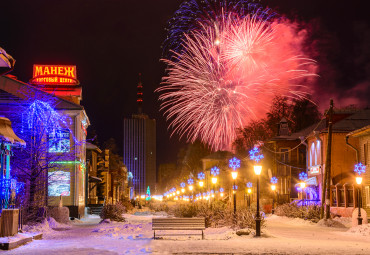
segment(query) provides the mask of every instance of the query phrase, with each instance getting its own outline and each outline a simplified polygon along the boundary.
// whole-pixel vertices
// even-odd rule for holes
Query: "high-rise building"
[[[124,163],[127,167],[127,171],[132,173],[133,179],[133,184],[136,195],[142,195],[146,194],[147,187],[150,187],[151,192],[155,192],[156,178],[156,123],[155,119],[150,119],[148,115],[144,114],[142,110],[143,100],[143,88],[140,75],[139,82],[137,88],[137,98],[138,110],[137,114],[133,114],[131,118],[125,118],[123,121],[123,159]]]

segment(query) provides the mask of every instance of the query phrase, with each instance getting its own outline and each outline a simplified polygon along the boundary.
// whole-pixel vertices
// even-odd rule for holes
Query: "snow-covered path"
[[[166,236],[158,240],[152,240],[153,234],[151,230],[151,215],[145,216],[125,215],[127,222],[123,223],[106,223],[98,224],[98,218],[89,218],[83,222],[75,224],[68,230],[58,231],[47,230],[44,240],[37,240],[11,251],[0,252],[4,254],[34,254],[38,255],[53,254],[130,254],[259,254],[370,254],[370,235],[365,236],[347,232],[348,228],[329,228],[298,219],[292,219],[274,216],[267,218],[267,226],[262,237],[245,236],[239,237],[230,228],[206,229],[205,234],[206,240],[201,240],[201,236]]]

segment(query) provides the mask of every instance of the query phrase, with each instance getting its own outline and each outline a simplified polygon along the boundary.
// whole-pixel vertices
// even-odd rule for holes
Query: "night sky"
[[[138,80],[138,73],[142,73],[142,80],[144,88],[144,112],[157,120],[157,164],[175,161],[178,149],[185,142],[179,143],[177,137],[169,138],[166,122],[159,111],[158,94],[153,92],[159,85],[164,72],[164,65],[160,63],[161,53],[161,45],[165,37],[165,28],[167,22],[182,1],[178,0],[71,0],[56,1],[40,0],[10,0],[2,2],[0,18],[0,46],[17,60],[15,70],[11,73],[25,82],[32,78],[32,64],[67,64],[76,65],[78,78],[83,87],[83,103],[92,125],[89,130],[97,130],[100,143],[112,137],[115,138],[120,148],[122,143],[122,119],[137,111],[136,100],[136,88]],[[370,90],[370,17],[364,1],[319,0],[309,1],[285,0],[260,2],[298,22],[301,28],[307,30],[307,51],[318,63],[320,76],[312,87],[314,91],[313,98],[323,110],[328,104],[329,97],[333,97],[336,107],[357,104],[363,107],[369,106]]]

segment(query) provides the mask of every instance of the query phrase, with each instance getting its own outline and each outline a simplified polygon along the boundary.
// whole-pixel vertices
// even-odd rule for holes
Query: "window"
[[[317,140],[316,144],[315,159],[316,157],[315,164],[317,165],[321,164],[321,145],[320,140]]]
[[[367,207],[370,207],[370,186],[365,186],[365,202]]]
[[[58,153],[65,152],[69,152],[70,150],[70,133],[68,129],[63,129],[52,132],[48,135],[49,151],[50,152],[54,152]]]
[[[316,143],[312,142],[310,147],[309,160],[309,166],[314,166],[315,149],[315,144]]]
[[[340,189],[339,192],[339,201],[340,207],[345,207],[345,194],[344,189]]]
[[[282,149],[280,149],[281,157],[281,162],[286,163],[290,162],[289,161],[289,150],[286,148]]]
[[[337,199],[336,192],[336,188],[331,190],[332,194],[332,206],[337,207]]]
[[[354,206],[353,195],[353,189],[348,189],[347,192],[347,205],[348,207],[352,207]]]
[[[368,145],[366,142],[364,145],[364,164],[367,165],[368,163],[367,156],[368,158]]]

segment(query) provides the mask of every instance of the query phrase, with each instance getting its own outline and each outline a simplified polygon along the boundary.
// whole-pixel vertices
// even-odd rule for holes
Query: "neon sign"
[[[33,67],[33,77],[30,81],[31,84],[40,85],[70,85],[74,86],[79,85],[79,81],[77,79],[76,70],[76,66],[68,65],[36,65],[36,63]]]

